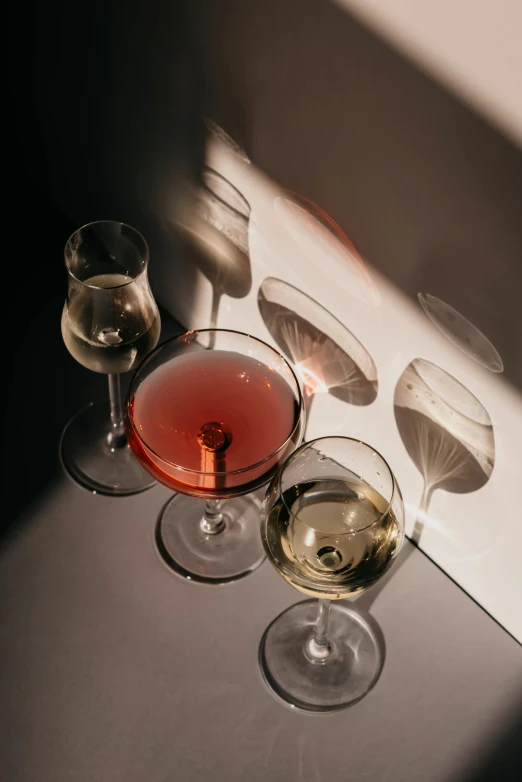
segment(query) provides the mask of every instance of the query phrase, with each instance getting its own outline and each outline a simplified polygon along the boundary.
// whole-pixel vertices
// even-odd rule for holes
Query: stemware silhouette
[[[456,346],[471,358],[489,370],[499,373],[503,372],[503,362],[497,350],[482,332],[459,312],[442,300],[429,294],[418,293],[418,299],[425,313],[436,327]]]
[[[359,406],[369,405],[376,399],[378,388],[377,369],[371,356],[355,336],[338,320],[321,305],[306,294],[288,283],[276,278],[268,277],[263,282],[258,293],[258,306],[266,327],[281,350],[294,365],[297,373],[303,384],[306,413],[308,418],[314,397],[318,393],[328,393],[346,403]]]
[[[422,359],[415,359],[406,368],[398,380],[394,395],[394,412],[398,429],[408,454],[423,477],[424,485],[419,507],[420,517],[416,520],[411,540],[418,545],[422,534],[425,519],[434,490],[440,489],[455,493],[468,493],[476,491],[486,484],[492,474],[495,458],[495,447],[493,427],[489,414],[482,404],[473,394],[451,375],[432,362]]]
[[[203,170],[201,186],[189,194],[188,208],[181,210],[174,225],[190,258],[212,285],[213,293],[209,323],[209,329],[216,329],[221,296],[227,295],[233,298],[243,298],[250,292],[252,280],[248,244],[248,232],[251,207],[240,192],[220,173],[207,166]]]

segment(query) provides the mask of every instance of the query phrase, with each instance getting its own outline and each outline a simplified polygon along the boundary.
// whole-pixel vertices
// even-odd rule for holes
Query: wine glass
[[[65,245],[65,263],[68,275],[68,290],[61,321],[62,335],[67,349],[78,362],[90,370],[108,375],[110,404],[91,404],[74,416],[64,430],[60,444],[61,461],[69,474],[82,486],[96,492],[112,495],[127,495],[137,493],[154,485],[154,481],[135,459],[127,443],[124,426],[119,374],[132,370],[157,343],[160,331],[160,315],[149,286],[147,271],[149,253],[146,241],[134,228],[119,222],[101,221],[86,225],[73,233]]]
[[[383,576],[397,555],[404,537],[404,509],[401,494],[394,476],[384,458],[370,446],[358,440],[342,437],[324,437],[305,444],[293,453],[273,478],[266,495],[261,525],[262,539],[268,557],[281,576],[296,589],[320,600],[308,600],[292,606],[276,618],[265,632],[260,645],[260,665],[266,681],[273,691],[289,704],[308,711],[323,712],[338,710],[358,701],[373,687],[381,672],[384,658],[381,632],[372,617],[346,603],[332,605],[332,601],[357,596]]]
[[[278,467],[299,444],[303,427],[303,402],[297,378],[287,361],[274,349],[250,335],[228,330],[208,329],[185,333],[160,345],[139,367],[131,383],[126,408],[126,425],[130,446],[144,467],[160,482],[179,493],[166,504],[158,523],[156,539],[160,553],[169,566],[185,578],[201,582],[225,583],[247,575],[265,559],[259,533],[261,501],[254,492],[269,481]]]

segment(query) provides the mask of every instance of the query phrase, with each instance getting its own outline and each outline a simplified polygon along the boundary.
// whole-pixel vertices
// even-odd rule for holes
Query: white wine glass
[[[267,556],[280,575],[294,588],[319,600],[308,600],[292,606],[276,618],[265,632],[260,645],[260,663],[263,675],[270,688],[287,703],[307,711],[328,712],[343,708],[363,698],[378,680],[384,661],[384,644],[381,631],[373,618],[349,602],[333,602],[359,595],[383,576],[396,558],[404,537],[404,508],[401,493],[393,474],[384,458],[370,446],[358,440],[342,437],[326,437],[304,444],[290,456],[272,480],[265,499],[261,527],[262,538]]]
[[[91,404],[77,413],[66,426],[60,441],[60,455],[63,466],[75,481],[86,488],[99,493],[113,495],[130,495],[156,484],[135,458],[127,443],[124,426],[120,374],[133,370],[156,345],[160,334],[160,315],[149,285],[147,271],[149,256],[147,243],[140,233],[124,223],[112,221],[99,221],[84,226],[73,233],[65,245],[65,263],[68,275],[68,291],[62,314],[61,328],[64,342],[70,354],[85,368],[108,376],[109,402],[105,404]]]

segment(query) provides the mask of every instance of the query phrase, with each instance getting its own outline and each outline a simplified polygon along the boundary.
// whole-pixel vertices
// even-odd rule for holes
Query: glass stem
[[[118,374],[109,374],[108,377],[110,408],[111,430],[107,438],[108,444],[111,450],[125,447],[127,443],[124,427],[123,414],[123,407],[121,394],[120,377]]]
[[[305,432],[304,439],[306,439],[308,427],[311,411],[313,401],[315,397],[315,391],[309,386],[305,384],[303,387],[303,399],[305,411]]]
[[[213,535],[221,533],[225,528],[225,522],[223,514],[221,511],[222,500],[206,500],[204,514],[200,522],[200,528],[206,535]]]
[[[415,522],[413,532],[411,537],[411,541],[414,545],[419,546],[420,540],[423,532],[426,514],[428,510],[434,488],[432,485],[425,482],[421,499],[419,506],[419,510],[422,518],[417,518]]]
[[[327,636],[328,624],[331,601],[328,599],[319,599],[318,604],[318,611],[314,634],[307,642],[305,650],[306,655],[311,662],[316,663],[324,663],[330,656],[332,652],[332,647]]]
[[[217,329],[217,324],[218,314],[222,292],[218,287],[218,283],[216,281],[213,285],[213,294],[211,310],[210,323],[209,329]],[[209,348],[213,348],[215,343],[215,339],[216,335],[214,333],[210,335],[210,341]]]

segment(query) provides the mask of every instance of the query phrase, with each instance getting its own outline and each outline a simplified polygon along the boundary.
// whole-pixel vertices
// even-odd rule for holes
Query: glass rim
[[[247,333],[231,329],[209,328],[189,330],[164,341],[151,351],[136,370],[131,380],[125,404],[125,417],[140,443],[151,453],[161,461],[177,470],[187,474],[207,476],[230,476],[245,473],[263,465],[284,449],[292,439],[301,424],[303,415],[304,405],[301,389],[297,376],[287,359],[277,350],[267,343],[259,338]],[[299,412],[293,427],[289,434],[282,444],[267,456],[253,464],[233,470],[225,471],[203,471],[181,466],[165,458],[148,445],[137,429],[132,418],[128,413],[135,383],[140,373],[154,356],[170,344],[190,335],[204,334],[213,332],[227,333],[249,338],[263,345],[279,357],[288,369],[295,382],[298,396],[297,401]]]
[[[354,535],[368,529],[381,521],[389,513],[397,491],[398,485],[394,474],[387,460],[383,457],[381,453],[371,445],[360,439],[338,435],[330,435],[328,436],[320,437],[304,443],[295,450],[285,461],[278,471],[277,483],[281,499],[285,508],[291,517],[300,520],[299,514],[292,511],[285,501],[282,483],[284,472],[294,458],[301,454],[308,447],[312,446],[317,443],[332,440],[341,440],[359,444],[370,450],[380,458],[388,472],[391,478],[392,484],[392,489],[390,498],[384,511],[380,513],[379,517],[365,526],[353,531],[348,531],[342,534]],[[334,480],[342,480],[340,479],[331,479]]]
[[[65,266],[68,274],[77,282],[87,288],[100,291],[104,290],[109,291],[123,288],[133,283],[141,277],[143,273],[147,271],[150,258],[150,253],[148,244],[142,233],[129,224],[118,220],[96,220],[85,224],[73,231],[66,241],[64,249]],[[80,232],[97,225],[119,225],[128,229],[139,237],[143,243],[144,247],[144,256],[142,269],[131,279],[123,283],[106,288],[88,284],[77,277],[72,270],[70,266],[67,251],[73,237]]]
[[[215,169],[205,163],[202,173],[202,181],[204,188],[210,192],[218,201],[230,211],[234,213],[239,217],[248,222],[249,220],[252,209],[250,203],[234,184],[229,181],[225,176]],[[248,209],[248,216],[235,207],[226,201],[209,185],[205,179],[205,174],[207,172],[217,177],[228,185],[239,197],[242,202]]]

